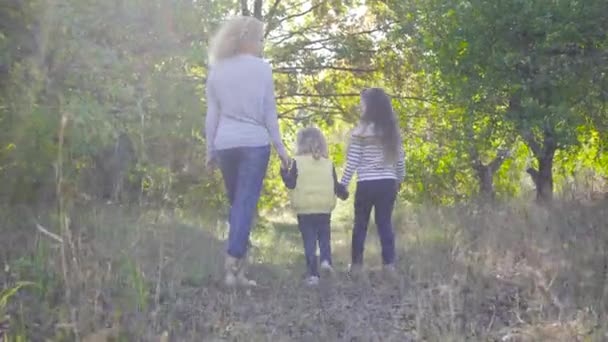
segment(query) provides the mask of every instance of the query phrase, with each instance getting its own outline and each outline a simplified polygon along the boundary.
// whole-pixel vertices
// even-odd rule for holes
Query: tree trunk
[[[477,151],[472,147],[470,152],[473,158],[473,168],[475,169],[479,182],[479,193],[482,199],[493,201],[495,198],[495,193],[493,183],[493,177],[496,172],[510,155],[510,151],[503,149],[499,150],[496,157],[488,164],[484,165],[479,158]]]
[[[481,198],[485,200],[495,200],[495,195],[493,183],[493,173],[490,167],[487,165],[479,164],[476,169],[477,176],[479,180],[479,190]]]
[[[263,0],[255,0],[254,5],[254,9],[253,16],[258,19],[261,20],[263,19],[262,12],[262,8]]]
[[[553,198],[553,176],[552,171],[553,163],[553,159],[558,146],[554,136],[554,127],[545,124],[542,131],[542,145],[528,128],[520,130],[520,134],[525,141],[527,145],[532,151],[538,162],[538,170],[529,167],[527,171],[531,176],[536,187],[537,201],[545,203],[551,202]],[[509,102],[509,112],[521,113],[523,109],[521,105],[521,94],[517,93],[512,96]]]
[[[532,168],[528,168],[527,171],[531,176],[536,188],[536,197],[539,202],[548,203],[552,201],[553,197],[553,175],[552,171],[554,155],[557,149],[557,145],[553,138],[553,136],[549,130],[545,130],[543,144],[542,148],[530,134],[525,134],[524,138],[525,138],[529,146],[532,150],[538,162],[538,170]]]
[[[538,201],[546,203],[551,202],[553,198],[553,178],[552,169],[555,150],[550,151],[544,151],[540,157],[537,156],[539,166],[538,170],[530,168],[527,171],[531,176],[536,187],[536,197]]]
[[[253,15],[257,19],[261,20],[263,19],[262,10],[263,0],[255,0],[253,6],[253,14],[250,10],[249,5],[247,0],[241,0],[240,2],[241,10],[241,14],[244,16],[249,16]]]
[[[247,0],[242,0],[240,1],[241,7],[241,14],[244,16],[250,16],[251,14],[248,5]]]

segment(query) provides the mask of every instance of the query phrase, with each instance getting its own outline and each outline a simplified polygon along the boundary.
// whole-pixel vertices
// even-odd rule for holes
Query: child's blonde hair
[[[242,52],[244,44],[259,44],[260,51],[263,43],[264,33],[264,26],[262,22],[255,17],[245,16],[237,16],[225,22],[214,35],[209,45],[209,57],[210,63],[215,63],[220,61],[237,55]]]
[[[297,136],[297,142],[296,155],[300,155],[311,154],[314,159],[328,158],[329,153],[327,143],[325,138],[322,132],[316,127],[307,127],[299,130]]]

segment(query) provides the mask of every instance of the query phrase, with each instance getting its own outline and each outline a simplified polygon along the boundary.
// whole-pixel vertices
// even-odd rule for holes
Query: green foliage
[[[607,28],[603,15],[607,8],[604,1],[579,2],[557,1],[548,6],[543,1],[504,1],[498,2],[476,1],[455,2],[435,0],[421,1],[391,2],[395,19],[399,21],[394,37],[405,34],[406,40],[414,43],[412,49],[421,59],[420,68],[431,77],[431,84],[436,90],[436,95],[448,102],[448,107],[461,108],[461,116],[449,117],[458,127],[453,138],[460,142],[455,146],[461,155],[473,152],[480,155],[491,153],[500,145],[513,146],[515,134],[520,134],[538,158],[543,158],[540,148],[548,136],[559,149],[578,144],[578,134],[575,128],[587,123],[588,114],[580,110],[581,103],[605,101],[596,91],[605,81],[605,71],[608,67],[602,48],[608,41],[605,33]]]
[[[6,289],[1,292],[0,293],[0,312],[3,312],[6,308],[10,299],[17,294],[18,291],[25,287],[35,286],[36,284],[32,282],[28,282],[23,281],[19,282],[18,282],[11,288]]]
[[[173,307],[172,300],[192,291],[182,285],[213,288],[207,280],[221,269],[222,244],[199,229],[226,231],[218,222],[228,213],[221,175],[206,169],[204,129],[207,46],[211,34],[225,18],[241,12],[242,0],[104,0],[10,0],[0,3],[0,182],[0,200],[6,213],[28,208],[27,222],[33,217],[57,234],[57,194],[67,203],[61,216],[72,219],[64,226],[68,279],[83,277],[72,287],[73,302],[59,303],[65,291],[56,249],[28,223],[2,222],[0,241],[17,241],[13,255],[0,250],[0,259],[9,270],[0,300],[0,313],[21,287],[33,285],[15,280],[31,280],[38,291],[29,300],[41,301],[39,317],[52,316],[47,327],[31,324],[23,312],[11,329],[15,340],[40,339],[32,329],[55,331],[52,340],[73,340],[74,332],[57,324],[106,325],[110,319],[93,314],[95,322],[86,322],[91,301],[128,322],[135,322],[125,340],[142,339],[147,326],[159,331],[171,319],[179,329],[232,329],[213,326],[228,319],[222,309],[214,321],[185,322],[182,316],[195,306]],[[382,86],[392,95],[406,150],[406,181],[400,194],[402,202],[439,204],[456,207],[475,198],[482,188],[477,167],[492,165],[506,149],[510,154],[493,173],[493,191],[499,201],[526,199],[534,185],[525,172],[548,165],[556,193],[563,197],[578,199],[606,191],[608,171],[608,118],[606,109],[608,82],[606,1],[530,0],[485,1],[411,0],[367,1],[360,0],[312,1],[262,1],[262,15],[267,25],[265,55],[273,67],[282,136],[292,155],[297,129],[315,124],[324,132],[339,175],[345,161],[349,132],[359,119],[359,93],[363,87]],[[497,234],[517,234],[519,240],[543,213],[508,210],[487,221],[473,209],[448,215],[434,209],[414,215],[405,209],[394,216],[405,227],[420,226],[409,239],[417,242],[409,252],[423,263],[415,268],[435,279],[437,268],[433,253],[454,267],[472,255],[454,263],[463,236],[452,234],[459,218],[471,235],[470,247],[479,242],[479,227],[487,227],[487,238],[495,242]],[[290,217],[287,192],[279,177],[279,160],[273,153],[259,206],[260,212],[252,240],[262,250],[256,257],[285,266],[292,263],[295,249],[301,249],[293,222],[271,222],[268,212]],[[96,171],[109,163],[99,156],[116,148],[118,137],[126,133],[134,147],[137,161],[127,167],[126,203],[107,205],[93,195]],[[338,247],[342,249],[352,223],[352,198],[339,204],[335,213]],[[59,139],[63,138],[62,188],[56,186]],[[584,225],[560,219],[565,229],[587,229]],[[173,217],[197,223],[191,227],[176,226]],[[538,241],[546,241],[546,224],[538,225]],[[64,137],[58,137],[61,118],[68,119]],[[74,320],[71,305],[86,303]],[[297,278],[288,270],[285,285]],[[162,242],[164,259],[154,253]],[[558,151],[544,152],[550,141]],[[581,214],[583,224],[596,215]],[[598,243],[586,230],[580,234]]]
[[[125,279],[125,283],[130,287],[125,295],[129,298],[131,298],[131,302],[138,311],[143,312],[147,310],[149,290],[145,280],[136,263],[132,259],[128,258],[122,263],[122,271]]]
[[[16,276],[20,279],[30,279],[36,286],[36,293],[40,299],[49,299],[53,294],[53,290],[58,287],[61,282],[59,275],[52,272],[48,261],[51,254],[50,248],[45,241],[39,241],[36,246],[33,254],[28,256],[24,256],[14,261],[10,266]]]
[[[326,133],[335,164],[343,165],[347,132],[358,121],[358,92],[364,86],[382,86],[395,96],[394,105],[404,134],[407,159],[407,183],[402,194],[406,200],[417,202],[453,203],[473,197],[479,190],[474,164],[488,165],[506,148],[512,155],[494,174],[495,191],[500,199],[526,193],[525,169],[538,162],[528,160],[531,141],[539,142],[550,132],[561,150],[556,161],[556,183],[566,182],[581,151],[582,130],[596,129],[598,149],[605,145],[606,58],[603,49],[606,43],[605,2],[597,0],[583,4],[560,0],[548,5],[540,1],[506,1],[495,3],[476,0],[461,2],[411,0],[367,3],[362,1],[298,2],[291,1],[263,2],[263,14],[268,25],[265,54],[274,67],[279,112],[284,139],[290,147],[300,126],[317,125]],[[127,133],[135,145],[138,163],[129,177],[140,203],[151,206],[213,212],[226,205],[220,178],[204,170],[204,95],[208,38],[223,19],[239,11],[240,2],[232,0],[212,1],[136,1],[107,2],[62,0],[9,2],[0,6],[0,68],[0,128],[4,133],[0,139],[0,177],[15,185],[1,188],[0,197],[29,205],[44,193],[53,194],[54,170],[60,116],[70,118],[65,142],[68,160],[63,170],[69,184],[78,184],[77,192],[88,193],[87,183],[82,181],[98,153],[114,143],[120,132]],[[278,161],[272,157],[260,209],[280,207],[286,203],[286,193],[278,177]],[[590,161],[601,175],[602,157]]]

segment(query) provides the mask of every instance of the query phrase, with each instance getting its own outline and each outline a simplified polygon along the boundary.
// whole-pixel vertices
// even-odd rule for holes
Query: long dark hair
[[[399,158],[401,139],[399,127],[396,117],[393,110],[390,98],[382,88],[366,88],[361,93],[361,97],[365,105],[361,118],[362,123],[374,123],[375,135],[379,138],[380,142],[383,147],[384,157],[386,163],[393,164],[397,162]]]

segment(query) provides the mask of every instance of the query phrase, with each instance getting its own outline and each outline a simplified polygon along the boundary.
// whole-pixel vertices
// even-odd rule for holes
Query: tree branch
[[[273,72],[277,73],[288,74],[297,73],[305,71],[331,70],[342,71],[357,73],[369,73],[377,71],[377,69],[369,68],[359,68],[343,67],[327,65],[322,65],[318,66],[306,67],[307,66],[299,67],[284,67],[274,68]]]
[[[474,131],[470,121],[466,119],[464,128],[466,135],[469,140],[470,145],[468,150],[470,157],[473,169],[479,171],[483,167],[483,163],[482,163],[477,150],[474,143]]]
[[[538,178],[539,174],[538,171],[531,167],[530,167],[525,171],[532,177],[533,181],[534,182],[537,187],[538,185]]]
[[[337,98],[335,97],[328,99],[335,104],[334,105],[338,108],[339,112],[342,116],[344,118],[348,117],[348,113],[347,112],[339,102]],[[319,90],[317,87],[317,92],[319,92]]]
[[[297,47],[297,50],[300,51],[314,52],[322,50],[333,53],[337,53],[341,51],[339,47],[334,48],[323,44],[319,46],[311,47]],[[352,51],[360,53],[377,54],[386,51],[391,51],[395,49],[391,47],[385,47],[387,48],[373,49],[362,49],[356,48],[352,49]]]
[[[283,22],[291,20],[300,17],[304,16],[312,12],[317,8],[323,4],[323,2],[319,2],[318,4],[312,6],[308,9],[302,12],[296,13],[277,20],[274,24],[273,22],[272,28],[274,28],[281,25]]]
[[[496,157],[490,162],[489,167],[492,174],[493,174],[501,167],[504,162],[510,155],[510,151],[506,149],[503,149],[498,152]]]
[[[297,122],[303,121],[314,117],[327,117],[331,115],[336,115],[341,113],[338,111],[326,111],[324,112],[319,112],[311,113],[303,116],[289,115],[285,114],[287,113],[280,113],[278,116],[279,119],[284,119],[291,120]]]
[[[320,109],[335,108],[335,107],[318,104],[300,104],[293,107],[282,112],[277,116],[281,117],[286,116],[286,115],[296,111],[307,109],[312,109],[312,108],[316,109]]]
[[[63,243],[63,239],[59,236],[49,231],[39,224],[37,222],[35,225],[38,231],[55,241],[61,244]]]
[[[274,41],[273,44],[278,45],[282,44],[286,41],[296,36],[302,36],[307,39],[301,47],[302,48],[312,45],[326,42],[334,40],[343,37],[339,36],[333,36],[319,39],[315,40],[309,40],[305,35],[304,37],[305,29],[300,31],[296,31],[290,32],[284,35],[278,36],[272,38],[279,39],[278,41]],[[373,29],[365,30],[349,33],[344,33],[344,35],[351,36],[349,37],[360,35],[370,34],[378,32],[386,32],[391,25],[385,25],[387,26],[377,27]]]
[[[543,147],[543,151],[545,156],[552,155],[556,150],[558,146],[556,140],[555,142],[553,130],[551,127],[545,127],[544,132]]]
[[[528,130],[524,130],[521,134],[524,139],[534,154],[538,157],[540,157],[542,153],[541,147],[537,140],[534,137],[532,133]]]
[[[360,96],[360,93],[341,93],[325,94],[303,93],[289,93],[291,94],[277,95],[276,100],[281,99],[293,97],[299,97],[322,98],[328,98],[349,97],[356,97]],[[388,93],[389,97],[401,100],[412,100],[426,102],[437,102],[430,99],[423,98],[414,96],[398,96],[389,94]]]
[[[314,23],[309,25],[302,28],[299,28],[295,30],[289,31],[274,35],[268,39],[271,41],[280,40],[280,42],[286,41],[295,36],[301,36],[311,31],[319,30],[324,29],[325,25],[321,23]],[[279,42],[275,42],[275,44],[279,44]]]
[[[474,141],[473,138],[472,132],[469,132],[468,136],[470,145],[468,150],[470,158],[470,161],[472,165],[472,168],[479,171],[480,169],[484,167],[483,162],[482,162],[477,149],[472,142]]]
[[[540,144],[529,129],[521,129],[520,134],[532,151],[535,156],[540,157],[542,154],[542,150]],[[517,93],[511,95],[508,105],[508,111],[510,112],[517,113],[522,111],[521,100],[521,94]]]
[[[275,0],[269,11],[265,17],[265,21],[269,24],[267,24],[265,29],[264,38],[266,39],[270,33],[270,32],[277,26],[271,25],[271,21],[275,14],[279,4],[281,0]]]
[[[360,93],[343,93],[325,94],[303,93],[289,93],[291,94],[280,95],[276,96],[277,101],[279,99],[294,97],[301,97],[320,98],[341,97],[353,97],[360,96]]]

